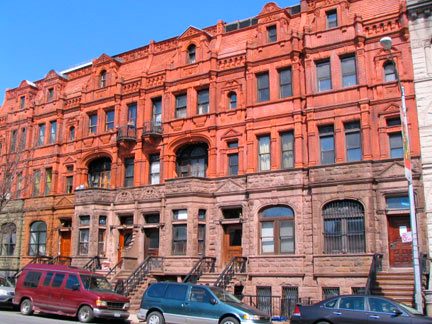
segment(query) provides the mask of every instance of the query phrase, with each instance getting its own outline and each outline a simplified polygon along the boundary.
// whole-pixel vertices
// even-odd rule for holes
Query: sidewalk
[[[146,322],[139,322],[138,317],[137,319],[137,315],[136,313],[132,313],[129,318],[130,324],[136,324],[141,323],[139,324],[143,324]],[[273,321],[275,322],[271,322],[274,324],[289,324],[289,320],[288,322]]]

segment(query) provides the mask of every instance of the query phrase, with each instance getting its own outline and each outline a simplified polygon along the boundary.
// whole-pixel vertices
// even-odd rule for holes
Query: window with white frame
[[[175,100],[176,104],[175,109],[175,117],[178,118],[185,118],[187,115],[187,95],[185,94],[178,94],[180,95],[176,95]]]
[[[295,235],[294,224],[294,212],[289,206],[274,206],[263,209],[260,213],[261,233],[261,253],[266,254],[291,254],[295,252],[294,235]]]
[[[208,89],[203,89],[198,91],[197,94],[197,113],[201,115],[201,114],[205,114],[209,113],[209,89],[207,88]]]
[[[150,161],[150,183],[153,184],[159,184],[160,182],[160,158],[159,154],[152,154],[149,159]]]
[[[258,139],[258,151],[259,167],[259,171],[266,171],[270,170],[271,164],[270,143],[271,143],[269,135],[265,135],[263,136],[259,136]]]
[[[317,82],[318,90],[319,92],[323,91],[332,90],[331,73],[330,64],[330,60],[324,60],[316,63]]]

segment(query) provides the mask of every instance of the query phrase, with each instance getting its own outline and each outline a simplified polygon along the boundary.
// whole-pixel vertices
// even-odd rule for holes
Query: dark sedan
[[[362,324],[367,323],[392,324],[396,323],[413,324],[424,324],[428,323],[432,324],[432,318],[425,316],[414,309],[390,299],[378,296],[346,295],[348,296],[341,296],[333,297],[310,306],[305,306],[297,305],[291,317],[291,324]]]

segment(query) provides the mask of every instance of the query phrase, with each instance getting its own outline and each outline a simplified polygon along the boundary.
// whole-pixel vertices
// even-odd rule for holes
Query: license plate
[[[114,317],[118,318],[119,316],[120,318],[120,313],[114,313]]]

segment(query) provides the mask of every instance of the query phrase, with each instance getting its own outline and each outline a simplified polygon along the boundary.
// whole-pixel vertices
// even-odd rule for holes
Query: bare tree
[[[9,201],[11,199],[17,196],[17,195],[22,188],[21,187],[23,183],[22,174],[20,170],[21,159],[23,155],[23,144],[24,139],[21,139],[17,148],[15,143],[11,143],[10,147],[5,146],[5,154],[1,155],[0,174],[0,213]]]

